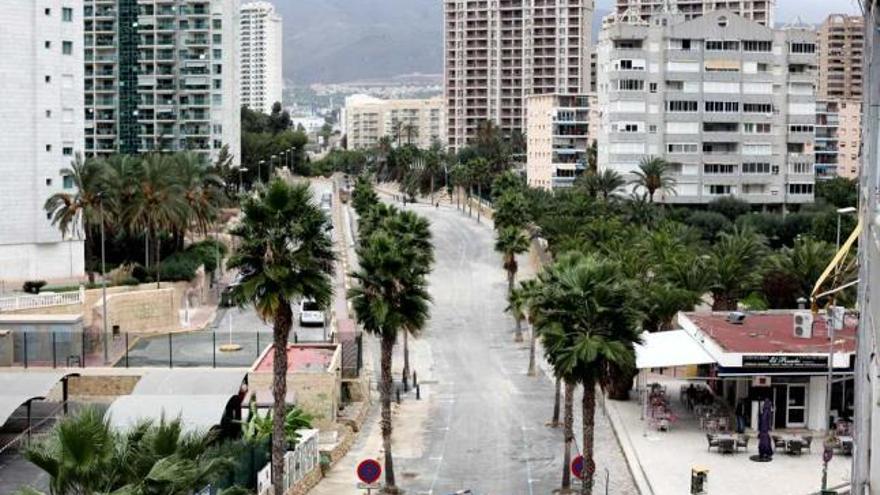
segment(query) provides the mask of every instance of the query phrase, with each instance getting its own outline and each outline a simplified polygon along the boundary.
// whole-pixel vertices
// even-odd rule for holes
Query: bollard
[[[408,392],[409,388],[408,383],[408,379],[405,373],[402,378],[403,387],[404,389],[404,393]]]
[[[419,400],[420,400],[420,386],[417,384],[415,384],[416,395],[416,399]]]
[[[396,400],[398,404],[399,405],[401,401],[400,394],[400,388],[398,387],[396,387]]]
[[[413,386],[417,388],[418,386],[417,374],[416,371],[412,371]]]

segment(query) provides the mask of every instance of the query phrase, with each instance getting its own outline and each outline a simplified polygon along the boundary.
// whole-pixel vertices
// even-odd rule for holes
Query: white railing
[[[33,309],[54,306],[83,304],[85,298],[84,289],[81,287],[78,291],[32,295],[26,295],[0,298],[0,312],[5,311],[13,311]]]
[[[315,429],[299,430],[300,437],[298,445],[294,451],[289,451],[285,454],[284,465],[284,489],[285,493],[306,476],[313,470],[319,467],[320,459],[318,447],[318,436],[319,430]],[[271,461],[257,474],[257,495],[268,495],[272,493]]]

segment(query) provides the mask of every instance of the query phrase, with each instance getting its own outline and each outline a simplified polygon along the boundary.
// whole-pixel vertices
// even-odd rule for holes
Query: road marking
[[[532,484],[535,480],[532,479],[531,463],[527,455],[525,459],[526,465],[526,477],[529,493],[531,495],[533,495],[533,491]],[[524,451],[526,452],[530,451],[526,437],[526,431],[527,427],[525,425],[524,418],[521,418],[521,429],[524,446]],[[533,427],[528,429],[534,429]]]
[[[440,470],[443,462],[443,457],[445,456],[445,452],[448,438],[448,432],[450,429],[451,421],[454,407],[450,407],[446,422],[445,432],[443,435],[443,443],[442,443],[440,459],[437,464],[432,480],[429,490],[429,493],[433,494],[436,483],[438,479]]]

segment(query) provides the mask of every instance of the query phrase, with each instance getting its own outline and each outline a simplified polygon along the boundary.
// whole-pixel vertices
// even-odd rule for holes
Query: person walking
[[[739,434],[743,434],[745,430],[746,416],[747,403],[746,399],[740,399],[737,404],[735,409],[736,423],[736,432]]]

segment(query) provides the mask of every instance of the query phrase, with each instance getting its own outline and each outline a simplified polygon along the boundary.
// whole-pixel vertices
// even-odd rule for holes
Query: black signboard
[[[828,369],[828,360],[827,356],[778,355],[744,355],[742,358],[742,368],[754,368],[796,370],[805,370]]]

